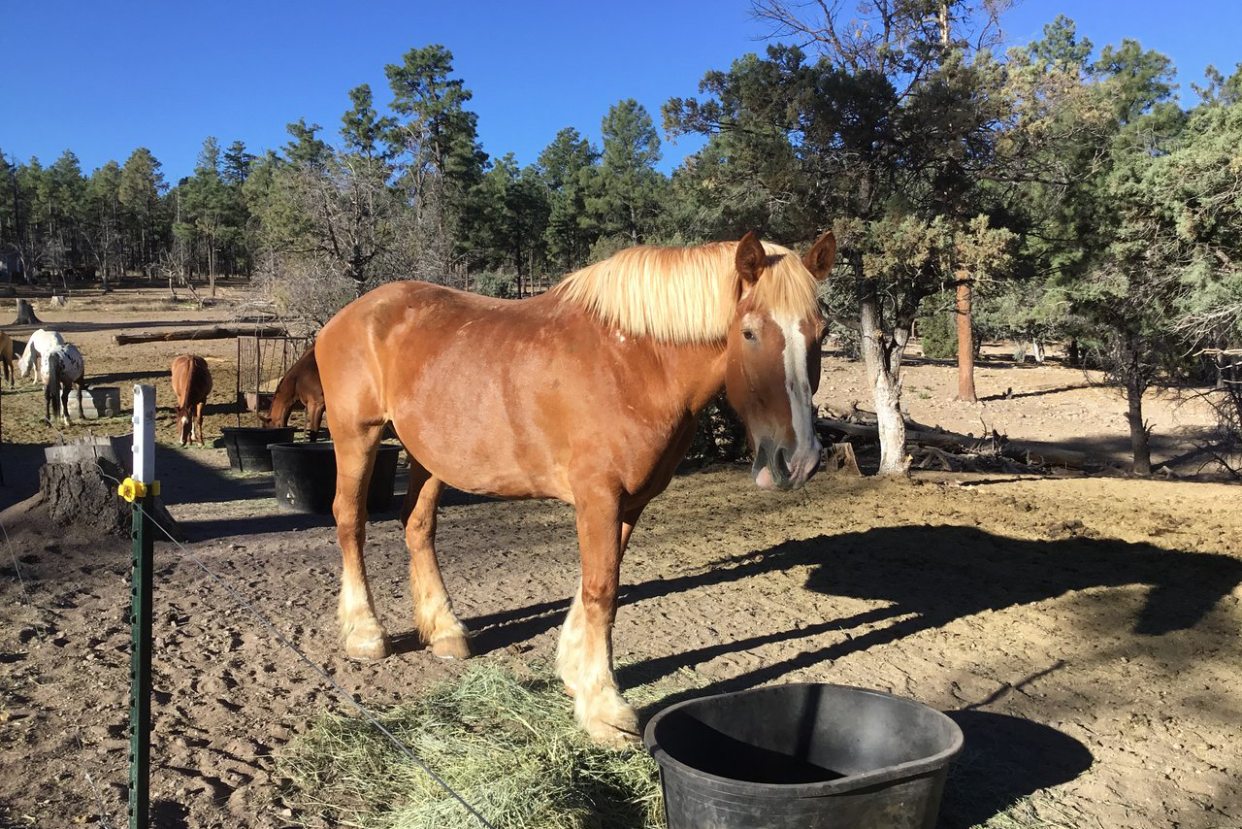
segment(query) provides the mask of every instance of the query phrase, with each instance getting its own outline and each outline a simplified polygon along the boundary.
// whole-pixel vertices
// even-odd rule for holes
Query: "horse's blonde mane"
[[[585,308],[602,321],[626,333],[674,343],[714,342],[725,338],[741,292],[741,281],[734,265],[738,242],[722,242],[687,248],[637,247],[622,250],[609,258],[572,273],[553,289],[563,298]],[[817,282],[793,252],[779,245],[763,242],[767,263],[752,293],[756,305],[778,316],[802,317],[809,313],[816,303]]]

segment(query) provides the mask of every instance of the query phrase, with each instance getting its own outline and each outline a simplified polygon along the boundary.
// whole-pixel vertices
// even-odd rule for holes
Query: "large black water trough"
[[[270,447],[273,465],[275,497],[280,508],[290,512],[321,514],[331,514],[336,485],[336,463],[334,446],[331,442],[299,443],[273,443]],[[401,449],[399,445],[381,444],[378,449],[368,491],[367,508],[369,512],[383,512],[392,508],[398,457]]]
[[[222,427],[223,441],[227,452],[231,467],[236,470],[248,472],[257,471],[273,471],[272,460],[268,446],[273,443],[292,441],[296,432],[295,428],[233,427]]]
[[[948,767],[961,749],[963,740],[959,727],[944,714],[914,701],[871,690],[828,684],[787,684],[687,701],[662,710],[646,725],[645,742],[660,766],[669,829],[927,829],[934,828]]]

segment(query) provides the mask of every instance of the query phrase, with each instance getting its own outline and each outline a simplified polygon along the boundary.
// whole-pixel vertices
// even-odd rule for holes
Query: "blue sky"
[[[766,25],[751,19],[747,0],[631,0],[625,3],[477,1],[473,2],[271,3],[260,0],[194,3],[39,0],[0,0],[0,30],[6,34],[0,73],[0,151],[24,161],[34,154],[48,165],[67,148],[76,152],[87,172],[112,158],[122,162],[136,146],[148,146],[163,163],[170,184],[189,172],[205,135],[216,135],[224,145],[241,138],[255,153],[285,143],[285,124],[300,117],[322,124],[333,139],[351,87],[369,82],[381,104],[389,99],[383,68],[412,47],[441,42],[453,52],[457,74],[473,92],[483,149],[495,157],[513,150],[522,164],[532,162],[560,128],[571,125],[598,142],[599,122],[610,105],[625,97],[637,98],[660,124],[659,108],[669,97],[693,95],[706,70],[725,67],[744,52],[762,50]],[[1242,57],[1242,3],[1238,0],[1080,0],[1076,3],[1026,0],[1005,16],[1006,38],[1019,44],[1038,37],[1043,24],[1062,12],[1070,15],[1097,47],[1131,36],[1172,56],[1185,94],[1209,62],[1229,71]],[[699,143],[684,139],[663,145],[662,169],[669,170]]]

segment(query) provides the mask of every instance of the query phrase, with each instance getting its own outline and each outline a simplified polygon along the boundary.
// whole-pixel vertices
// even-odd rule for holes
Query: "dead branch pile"
[[[915,468],[957,472],[962,471],[1025,473],[1040,473],[1056,467],[1078,469],[1101,467],[1106,464],[1079,451],[1043,446],[1010,440],[1005,436],[985,427],[983,437],[953,432],[923,424],[906,418],[907,446]],[[855,401],[844,411],[829,406],[821,407],[822,416],[816,419],[816,427],[822,438],[837,444],[848,442],[867,444],[878,442],[878,430],[875,412],[860,409]]]

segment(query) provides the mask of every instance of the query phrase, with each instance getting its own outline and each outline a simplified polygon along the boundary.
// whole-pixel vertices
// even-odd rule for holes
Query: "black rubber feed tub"
[[[334,445],[330,442],[300,443],[285,442],[270,445],[274,471],[274,489],[278,506],[287,511],[302,513],[331,514],[336,486],[336,464]],[[401,449],[400,445],[380,444],[368,489],[367,508],[369,512],[382,512],[392,509],[398,458]]]
[[[271,443],[292,441],[296,432],[295,428],[231,427],[222,427],[223,439],[231,467],[236,470],[248,472],[257,471],[273,471],[272,460],[268,447]]]
[[[645,742],[660,766],[669,829],[933,829],[949,765],[962,748],[960,728],[945,715],[916,702],[877,691],[827,684],[788,684],[687,701],[662,710],[646,725]]]

